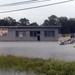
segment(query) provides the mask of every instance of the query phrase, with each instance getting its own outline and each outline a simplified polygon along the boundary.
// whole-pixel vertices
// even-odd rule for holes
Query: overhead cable
[[[0,9],[2,7],[14,6],[18,5],[29,4],[41,2],[49,1],[51,0],[31,0],[29,1],[25,1],[13,3],[5,4],[0,5]]]
[[[6,13],[18,11],[28,10],[31,9],[44,7],[54,5],[61,4],[73,1],[75,0],[68,0],[66,1],[58,2],[50,4],[43,5],[39,6],[32,7],[20,9],[13,10],[0,12],[1,13]]]

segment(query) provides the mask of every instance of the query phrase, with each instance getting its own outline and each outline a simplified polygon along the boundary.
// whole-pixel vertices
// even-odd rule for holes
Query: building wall
[[[55,31],[55,37],[46,37],[44,36],[44,31],[43,30],[41,35],[41,39],[42,41],[57,41],[59,37],[58,35],[58,29],[51,29],[51,30],[49,30],[49,31]],[[48,31],[48,30],[47,31]]]
[[[30,31],[40,31],[41,32],[40,35],[40,41],[57,41],[59,36],[58,33],[58,29],[56,28],[54,29],[8,29],[8,35],[6,36],[0,36],[0,41],[37,41],[37,37],[30,37]],[[44,35],[44,31],[55,31],[55,37],[45,37]],[[16,31],[26,31],[26,37],[16,37],[15,34]]]

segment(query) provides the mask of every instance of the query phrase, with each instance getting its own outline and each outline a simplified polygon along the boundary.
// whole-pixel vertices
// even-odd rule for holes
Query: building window
[[[26,31],[23,31],[23,37],[26,37]]]
[[[44,31],[44,36],[47,37],[55,37],[55,31]]]
[[[55,37],[55,31],[52,31],[52,37]]]
[[[26,31],[16,31],[16,37],[25,37],[26,35]]]
[[[20,32],[16,31],[16,37],[19,37],[19,33]]]
[[[33,36],[33,32],[31,30],[30,32],[30,36],[32,37]]]
[[[30,31],[30,37],[37,37],[38,34],[40,34],[40,31]]]

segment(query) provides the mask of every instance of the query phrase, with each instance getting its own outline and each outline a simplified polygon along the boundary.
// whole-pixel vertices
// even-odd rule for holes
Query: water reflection
[[[59,45],[59,42],[0,42],[0,55],[10,55],[23,56],[32,57],[47,58],[53,58],[62,60],[71,61],[75,61],[75,48],[73,48],[74,44],[63,45]]]

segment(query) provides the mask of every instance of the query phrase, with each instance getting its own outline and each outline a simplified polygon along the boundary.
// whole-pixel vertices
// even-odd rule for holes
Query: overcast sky
[[[58,17],[65,16],[69,18],[75,18],[75,1],[72,1],[67,3],[56,5],[50,6],[39,8],[27,10],[20,11],[7,13],[0,13],[0,19],[5,18],[3,17],[8,17],[9,16],[17,20],[19,20],[21,18],[25,18],[29,19],[30,23],[35,22],[39,23],[37,24],[42,24],[46,18],[47,20],[47,18],[52,15],[56,15]],[[0,12],[12,10],[19,9],[23,8],[21,9],[26,8],[33,7],[41,5],[49,4],[57,2],[66,1],[68,0],[50,0],[52,1],[47,1],[38,3],[26,4],[14,6],[6,7],[0,7]],[[0,5],[5,4],[7,4],[17,2],[26,1],[30,1],[28,0],[0,0]]]

